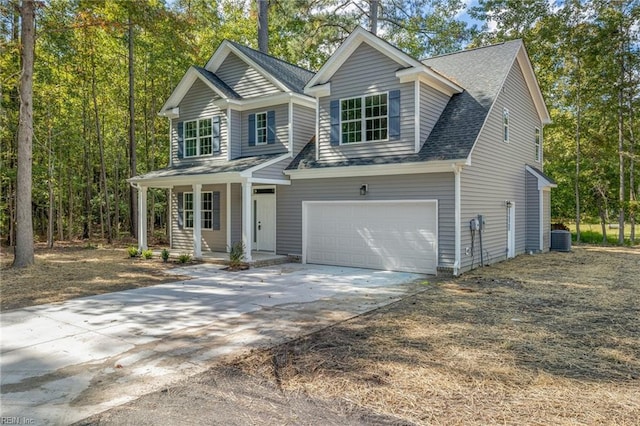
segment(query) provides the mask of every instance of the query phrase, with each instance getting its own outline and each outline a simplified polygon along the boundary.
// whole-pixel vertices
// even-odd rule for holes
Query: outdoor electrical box
[[[473,231],[477,231],[480,229],[478,220],[476,219],[478,218],[474,218],[470,220],[470,230]]]
[[[477,218],[478,226],[479,226],[478,230],[482,231],[484,229],[485,223],[483,215],[478,215]]]

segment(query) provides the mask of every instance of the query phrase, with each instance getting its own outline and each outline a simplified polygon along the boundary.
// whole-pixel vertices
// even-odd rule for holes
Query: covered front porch
[[[147,195],[149,188],[164,188],[169,190],[170,228],[170,242],[171,250],[183,253],[191,253],[194,259],[203,260],[228,260],[228,251],[233,245],[242,243],[246,262],[252,263],[256,260],[266,260],[266,256],[273,258],[276,252],[276,208],[277,186],[291,184],[282,174],[282,179],[254,176],[255,172],[284,159],[279,156],[269,159],[257,157],[244,161],[242,170],[229,170],[229,166],[209,167],[198,166],[178,169],[171,168],[135,177],[129,180],[138,191],[138,224],[147,224]],[[146,226],[138,226],[138,249],[143,250],[148,248]]]

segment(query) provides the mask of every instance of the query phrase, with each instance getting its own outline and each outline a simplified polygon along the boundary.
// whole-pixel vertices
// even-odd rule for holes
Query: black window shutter
[[[275,124],[275,111],[272,110],[267,112],[267,144],[275,144],[276,139]]]
[[[396,139],[400,137],[400,90],[394,90],[389,92],[389,139]]]
[[[256,118],[255,114],[250,114],[248,118],[248,145],[251,146],[255,146],[256,142]]]
[[[218,153],[220,152],[220,118],[219,116],[215,116],[212,120],[212,130],[213,148],[213,152]]]
[[[339,145],[340,129],[340,113],[339,100],[332,100],[330,103],[330,144],[336,146],[334,145]]]
[[[177,158],[182,159],[184,156],[184,145],[183,122],[178,122],[177,125]]]
[[[215,191],[212,195],[212,210],[213,208],[212,217],[212,230],[220,230],[221,227],[220,222],[221,222],[220,215],[220,192]]]
[[[181,192],[176,193],[177,199],[177,221],[178,227],[179,229],[183,229],[184,225],[184,218],[183,197],[183,193]]]

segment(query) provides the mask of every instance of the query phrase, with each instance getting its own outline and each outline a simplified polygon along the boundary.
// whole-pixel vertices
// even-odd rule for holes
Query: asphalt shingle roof
[[[352,158],[333,162],[315,161],[315,142],[310,142],[294,159],[287,169],[316,168],[429,161],[466,159],[470,153],[483,125],[521,46],[522,42],[517,40],[430,58],[421,62],[466,89],[462,93],[454,94],[451,98],[420,151],[416,154],[397,156],[388,156],[373,158]]]
[[[224,93],[228,98],[235,99],[242,99],[242,97],[230,87],[221,79],[215,74],[209,71],[204,68],[197,66],[192,67],[195,69],[209,81]]]
[[[308,81],[313,77],[314,73],[305,69],[276,58],[272,56],[231,41],[228,41],[235,47],[269,73],[285,85],[291,90],[297,93],[304,93],[304,88]]]

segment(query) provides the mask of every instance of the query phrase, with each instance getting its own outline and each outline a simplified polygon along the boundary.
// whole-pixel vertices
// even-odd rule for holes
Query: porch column
[[[226,186],[226,242],[227,252],[229,252],[231,247],[233,243],[231,240],[231,204],[232,200],[231,193],[231,183],[227,183]]]
[[[138,194],[138,249],[140,252],[147,249],[147,192],[148,188],[145,186],[137,186]]]
[[[193,254],[194,258],[202,258],[201,241],[201,196],[202,184],[192,184],[193,192],[193,211],[194,215],[193,234]]]
[[[253,239],[252,232],[252,184],[245,178],[242,183],[242,237],[245,248],[245,260],[249,263],[252,259],[252,243]]]

